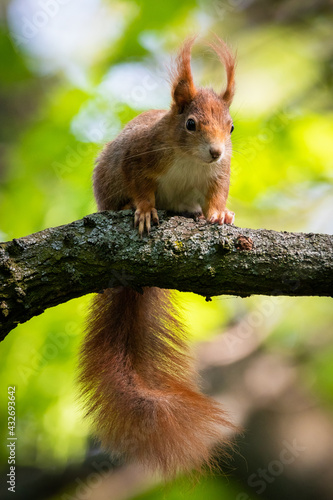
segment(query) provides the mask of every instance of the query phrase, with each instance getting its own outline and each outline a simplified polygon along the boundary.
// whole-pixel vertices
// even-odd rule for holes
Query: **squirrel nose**
[[[217,146],[211,146],[209,150],[210,153],[212,158],[214,159],[218,159],[222,154],[222,148]]]

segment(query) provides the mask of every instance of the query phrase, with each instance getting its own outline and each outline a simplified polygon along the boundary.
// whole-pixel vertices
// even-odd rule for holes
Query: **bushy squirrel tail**
[[[86,337],[82,349],[82,364],[80,380],[83,395],[87,405],[87,415],[92,419],[95,435],[100,439],[103,446],[128,461],[137,461],[152,470],[160,472],[164,477],[172,477],[178,472],[189,472],[202,469],[204,465],[211,465],[211,455],[216,443],[225,442],[225,427],[233,427],[227,419],[225,413],[218,404],[198,391],[196,378],[186,346],[184,331],[171,300],[169,291],[153,288],[145,288],[143,295],[130,288],[108,289],[96,296],[93,303]]]

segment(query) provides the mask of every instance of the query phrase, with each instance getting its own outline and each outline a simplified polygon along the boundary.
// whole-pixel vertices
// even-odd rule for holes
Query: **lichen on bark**
[[[28,236],[0,244],[0,336],[1,340],[18,324],[26,321],[48,308],[82,295],[117,286],[130,286],[138,290],[148,286],[189,291],[208,297],[225,294],[248,296],[254,294],[277,295],[304,295],[333,296],[333,235],[278,232],[264,229],[256,230],[224,225],[220,226],[179,216],[171,216],[159,211],[160,225],[152,228],[150,235],[146,235],[141,239],[133,227],[133,216],[132,211],[92,213],[82,219],[66,225],[48,229]]]

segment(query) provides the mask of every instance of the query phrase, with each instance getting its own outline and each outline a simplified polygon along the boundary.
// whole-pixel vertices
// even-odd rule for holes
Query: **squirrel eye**
[[[234,131],[234,126],[232,123],[231,127],[230,134]]]
[[[186,122],[186,126],[187,130],[191,131],[195,131],[196,129],[196,124],[194,120],[190,118]]]

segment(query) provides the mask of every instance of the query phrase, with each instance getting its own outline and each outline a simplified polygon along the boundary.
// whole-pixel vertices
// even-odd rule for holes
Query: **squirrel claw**
[[[235,214],[234,212],[229,210],[225,210],[225,218],[224,222],[227,224],[233,224],[235,219]]]
[[[224,211],[220,212],[217,211],[213,213],[212,214],[207,220],[211,223],[213,224],[218,223],[219,225],[226,224],[233,224],[234,222],[235,217],[235,213],[229,210],[225,209]]]
[[[151,221],[152,219],[153,223],[158,224],[159,222],[157,211],[155,208],[152,208],[148,210],[137,209],[135,212],[134,225],[136,228],[138,225],[138,231],[141,238],[143,234],[146,227],[147,234],[149,234],[151,227]]]

